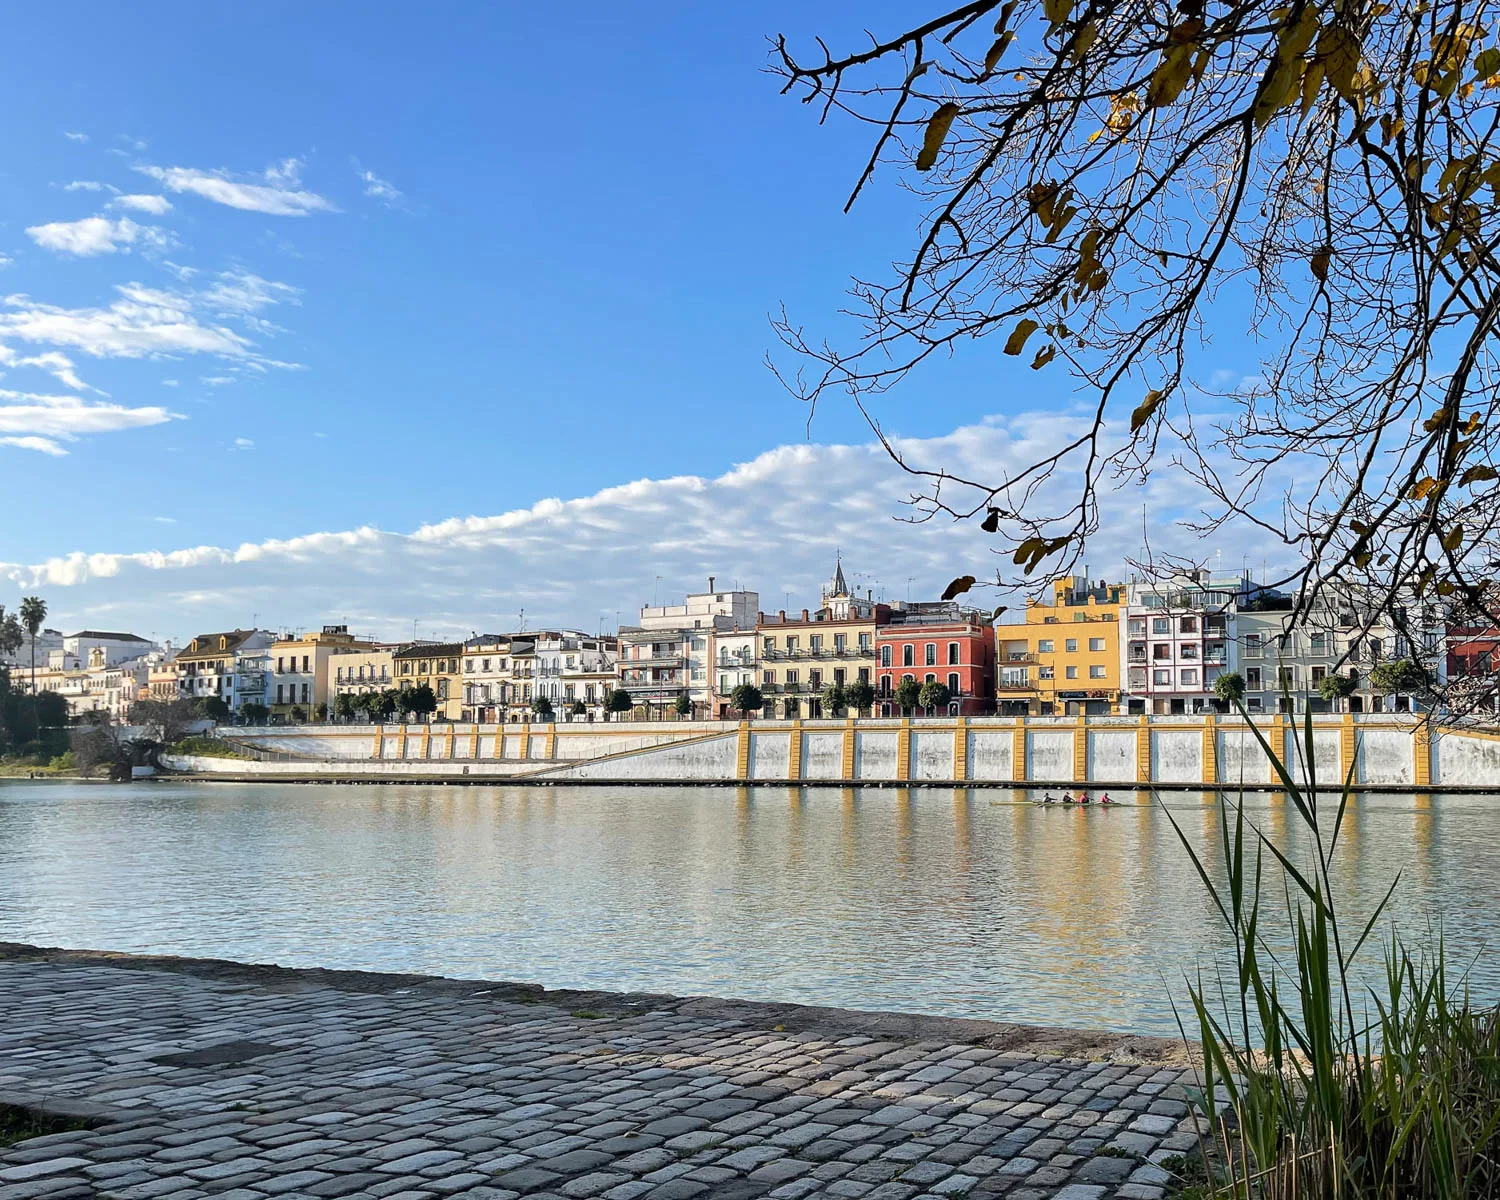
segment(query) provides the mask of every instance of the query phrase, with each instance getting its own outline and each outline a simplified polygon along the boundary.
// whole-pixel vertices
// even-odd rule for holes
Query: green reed
[[[1316,780],[1311,713],[1304,723],[1301,783],[1240,705],[1240,711],[1266,754],[1311,843],[1311,862],[1304,867],[1245,818],[1243,806],[1220,797],[1219,852],[1224,870],[1219,884],[1170,811],[1164,809],[1234,945],[1235,965],[1187,981],[1201,1051],[1200,1086],[1193,1097],[1207,1182],[1195,1186],[1203,1195],[1248,1200],[1486,1197],[1500,1195],[1500,1008],[1473,1006],[1464,980],[1451,987],[1441,935],[1414,950],[1391,928],[1382,939],[1385,967],[1381,986],[1360,986],[1354,966],[1385,917],[1399,874],[1366,921],[1345,924],[1332,881],[1332,865],[1353,790],[1353,766],[1338,789],[1320,789]],[[1268,862],[1294,937],[1295,960],[1282,961],[1265,940],[1262,923]]]

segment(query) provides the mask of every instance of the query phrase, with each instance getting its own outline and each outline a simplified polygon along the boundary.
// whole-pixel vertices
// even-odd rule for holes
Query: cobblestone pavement
[[[384,987],[353,985],[346,976],[247,968],[214,971],[54,955],[51,961],[0,954],[0,1103],[72,1102],[96,1127],[35,1138],[0,1149],[0,1200],[318,1197],[499,1200],[516,1196],[669,1200],[692,1197],[837,1197],[870,1200],[1004,1196],[1011,1200],[1156,1200],[1169,1178],[1158,1164],[1193,1144],[1179,1069],[1017,1054],[975,1041],[881,1037],[803,1023],[792,1032],[778,1028],[773,1007],[740,1004],[734,1019],[696,1002],[622,996],[612,1012],[572,1010],[515,986],[384,977]]]

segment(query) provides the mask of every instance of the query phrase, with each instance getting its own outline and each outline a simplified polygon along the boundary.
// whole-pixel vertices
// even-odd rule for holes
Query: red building
[[[895,606],[888,623],[876,628],[876,688],[881,716],[901,715],[893,697],[899,684],[908,678],[920,684],[935,680],[948,686],[951,697],[947,710],[933,715],[975,715],[993,712],[995,689],[995,643],[990,625],[978,612],[964,611],[949,603]]]
[[[1447,631],[1446,679],[1450,706],[1457,711],[1500,711],[1500,631],[1489,625],[1451,626]]]

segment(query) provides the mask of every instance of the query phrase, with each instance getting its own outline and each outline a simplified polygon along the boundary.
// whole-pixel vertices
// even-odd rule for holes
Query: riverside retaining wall
[[[1274,788],[1281,784],[1256,731],[1305,777],[1304,726],[1288,717],[1268,716],[1253,723],[1213,715],[1180,717],[967,718],[493,725],[308,726],[225,731],[227,736],[263,761],[184,758],[166,760],[179,769],[239,778],[662,783],[762,783],[1068,785]],[[1321,785],[1337,787],[1347,775],[1361,788],[1500,790],[1500,734],[1477,728],[1432,726],[1413,716],[1346,714],[1314,717],[1311,764]]]

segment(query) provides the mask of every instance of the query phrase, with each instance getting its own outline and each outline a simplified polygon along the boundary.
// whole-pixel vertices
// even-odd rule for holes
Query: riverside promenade
[[[1004,1196],[1014,1200],[1157,1200],[1170,1177],[1159,1165],[1194,1144],[1181,1085],[1186,1077],[1180,1047],[1162,1039],[1091,1035],[982,1022],[692,998],[559,991],[490,982],[259,967],[201,960],[136,958],[0,944],[0,1106],[48,1109],[90,1126],[0,1146],[0,1200],[319,1197],[500,1200],[517,1196],[626,1199],[839,1197],[872,1200]]]

